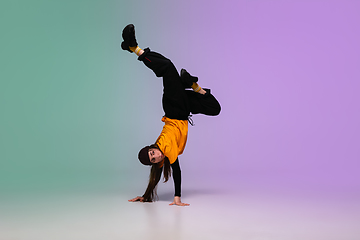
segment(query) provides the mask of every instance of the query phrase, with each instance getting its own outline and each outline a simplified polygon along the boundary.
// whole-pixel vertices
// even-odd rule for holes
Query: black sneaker
[[[182,80],[183,84],[185,87],[186,88],[191,88],[191,87],[193,83],[198,81],[198,77],[191,76],[185,69],[181,69],[180,76]]]
[[[132,53],[132,52],[129,47],[134,47],[138,46],[135,36],[135,28],[133,24],[129,24],[123,29],[122,36],[124,41],[121,44],[121,48],[124,50],[126,50]]]

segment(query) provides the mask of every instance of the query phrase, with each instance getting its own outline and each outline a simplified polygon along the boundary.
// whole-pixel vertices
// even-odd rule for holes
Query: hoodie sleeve
[[[174,196],[178,196],[181,197],[181,171],[178,158],[177,158],[175,162],[172,164],[171,165],[173,177],[174,182],[175,194]]]

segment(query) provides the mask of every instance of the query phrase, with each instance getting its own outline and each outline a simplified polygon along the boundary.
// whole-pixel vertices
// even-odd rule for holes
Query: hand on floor
[[[137,197],[136,197],[127,201],[131,202],[136,202],[137,201],[144,202],[144,198],[139,196]]]
[[[186,206],[188,206],[191,204],[183,203],[181,202],[181,198],[177,196],[176,197],[175,195],[174,200],[171,204],[168,205]]]

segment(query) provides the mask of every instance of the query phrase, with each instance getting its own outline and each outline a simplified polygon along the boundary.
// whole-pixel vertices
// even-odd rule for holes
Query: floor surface
[[[90,195],[75,194],[59,196],[33,197],[11,200],[3,200],[0,209],[0,240],[82,240],[155,239],[159,240],[208,239],[284,240],[360,240],[360,202],[358,198],[342,197],[335,198],[307,196],[287,196],[283,194],[275,194],[235,192],[197,191],[187,191],[183,201],[192,204],[188,207],[169,206],[172,197],[170,193],[159,193],[160,201],[153,203],[130,203],[126,200],[133,196],[126,194],[104,194]]]

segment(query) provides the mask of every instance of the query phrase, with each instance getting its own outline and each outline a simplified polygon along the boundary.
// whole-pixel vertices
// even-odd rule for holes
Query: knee
[[[173,69],[177,70],[176,69],[174,65],[170,59],[165,59],[164,62],[163,67],[164,65],[164,69],[169,70],[173,70]]]
[[[172,60],[166,59],[164,59],[158,67],[154,69],[155,73],[157,77],[161,77],[167,74],[167,73],[175,70],[177,72],[175,67],[171,61]]]
[[[217,99],[210,93],[210,89],[206,89],[207,93],[207,96],[204,97],[208,97],[209,101],[210,110],[210,114],[208,115],[215,116],[219,115],[221,111],[221,107]]]
[[[219,103],[217,101],[217,103],[212,110],[212,116],[216,116],[220,114],[221,110],[221,107]]]

